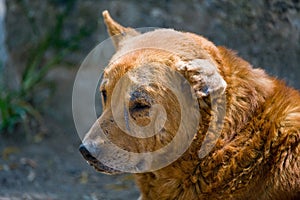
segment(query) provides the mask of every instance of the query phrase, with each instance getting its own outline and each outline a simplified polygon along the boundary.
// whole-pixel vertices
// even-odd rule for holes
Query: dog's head
[[[175,154],[176,160],[180,157],[178,149],[185,151],[182,147],[187,138],[190,144],[204,122],[201,110],[208,106],[201,103],[201,99],[210,97],[215,93],[224,93],[226,84],[219,72],[220,66],[217,47],[204,38],[193,34],[180,32],[169,29],[159,29],[142,34],[130,28],[125,28],[113,20],[106,10],[103,15],[110,35],[117,50],[104,72],[103,80],[100,86],[102,96],[103,112],[84,138],[80,150],[86,160],[100,172],[111,174],[127,171],[141,172],[156,168],[158,162],[163,162],[167,160],[170,164]],[[161,158],[157,159],[150,153],[157,152],[167,146],[170,156],[160,151]],[[176,142],[170,144],[176,136]],[[128,169],[128,162],[133,169]],[[132,152],[129,155],[123,152]],[[113,158],[106,155],[114,155]]]

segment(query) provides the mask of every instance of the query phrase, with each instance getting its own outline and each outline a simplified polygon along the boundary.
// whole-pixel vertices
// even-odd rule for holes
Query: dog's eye
[[[107,98],[107,94],[106,90],[102,90],[101,92],[104,104],[105,102],[106,104]]]
[[[141,102],[138,102],[134,103],[134,104],[131,109],[135,111],[139,111],[147,109],[148,109],[152,106],[150,104]]]
[[[137,112],[146,111],[150,109],[152,104],[152,100],[150,96],[145,89],[146,88],[141,87],[139,88],[138,88],[134,91],[131,94],[129,104],[129,108],[130,112]]]

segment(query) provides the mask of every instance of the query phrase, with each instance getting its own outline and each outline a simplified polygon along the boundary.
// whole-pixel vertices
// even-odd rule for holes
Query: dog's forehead
[[[129,38],[121,42],[120,47],[111,59],[109,64],[105,69],[103,85],[112,85],[129,70],[137,66],[140,66],[149,62],[155,61],[162,62],[175,62],[171,57],[176,58],[177,61],[183,59],[183,60],[206,59],[211,59],[207,47],[215,48],[214,45],[204,38],[188,33],[179,32],[172,29],[159,29],[157,30],[145,33]]]
[[[141,62],[139,61],[131,63],[126,63],[127,59],[124,60],[126,61],[122,60],[117,64],[115,63],[107,69],[105,71],[102,81],[100,85],[100,90],[102,90],[112,88],[122,79],[129,81],[132,86],[137,85],[151,85],[152,82],[161,78],[165,75],[164,71],[170,67],[163,63],[157,62],[156,61],[152,62]]]
[[[178,55],[186,56],[188,57],[195,56],[195,53],[199,54],[201,50],[200,46],[196,44],[195,40],[187,34],[171,29],[158,29],[153,31],[144,33],[127,39],[123,41],[120,46],[120,49],[116,52],[115,57],[121,56],[133,51],[145,49],[149,49],[165,51]]]

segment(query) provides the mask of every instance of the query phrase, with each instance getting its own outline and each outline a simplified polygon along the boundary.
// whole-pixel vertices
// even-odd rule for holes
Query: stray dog
[[[103,11],[103,16],[109,33],[117,50],[104,72],[104,77],[100,87],[103,104],[103,112],[90,130],[86,135],[80,148],[82,155],[97,171],[108,174],[123,173],[120,169],[109,166],[99,160],[100,149],[107,144],[98,135],[103,134],[112,142],[124,150],[137,153],[152,152],[169,144],[175,136],[180,124],[180,116],[189,106],[183,108],[173,92],[159,83],[163,80],[173,80],[171,76],[166,73],[168,69],[175,71],[183,76],[188,82],[196,97],[198,109],[194,113],[190,113],[191,120],[195,119],[194,114],[198,113],[201,118],[197,123],[197,127],[189,147],[175,160],[170,161],[168,165],[152,170],[138,171],[134,175],[141,192],[141,199],[146,200],[180,199],[184,200],[195,199],[247,199],[260,200],[300,199],[300,95],[298,91],[288,87],[281,81],[269,76],[262,69],[255,69],[247,62],[239,57],[233,52],[223,47],[216,46],[211,42],[204,38],[195,34],[166,29],[159,29],[142,34],[130,28],[125,28],[113,20],[107,11]],[[212,147],[202,155],[199,151],[208,133],[213,114],[213,102],[223,101],[225,105],[224,115],[222,119],[222,128],[214,133],[219,135],[214,140]],[[124,129],[131,129],[127,126],[129,118],[133,122],[141,127],[147,127],[152,120],[161,125],[160,118],[165,120],[164,126],[160,134],[139,138],[126,134]],[[118,86],[117,95],[113,92],[124,75],[141,66],[155,66],[152,71],[145,68],[134,78],[142,80],[145,84],[140,87],[133,87],[128,90]],[[120,127],[117,123],[112,110],[114,105],[119,105],[118,100],[113,105],[112,100],[114,95],[121,99],[125,98],[128,105],[128,111],[119,110],[115,113],[122,113],[120,119],[124,121],[125,127]],[[159,104],[164,108],[164,114],[159,116],[150,110]],[[138,167],[148,166],[156,161],[147,158]],[[127,164],[120,155],[119,165]],[[185,121],[185,130],[189,130],[189,121]],[[173,150],[180,148],[180,142],[178,142]],[[225,96],[223,100],[214,94]],[[118,158],[112,162],[117,163]],[[161,160],[167,160],[168,156]],[[222,110],[217,107],[216,111]],[[146,83],[151,79],[151,83]],[[123,85],[129,83],[125,81]]]

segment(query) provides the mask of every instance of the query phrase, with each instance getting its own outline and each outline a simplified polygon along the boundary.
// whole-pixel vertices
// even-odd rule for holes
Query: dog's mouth
[[[101,172],[102,173],[111,175],[118,174],[122,173],[122,172],[109,167],[103,164],[97,160],[96,162],[92,162],[87,160],[87,162],[90,166],[94,167],[94,168],[97,172]]]
[[[88,151],[84,145],[80,145],[79,150],[84,158],[90,166],[91,166],[97,171],[102,173],[111,175],[123,173],[123,172],[107,166],[98,160]]]

